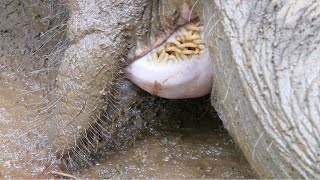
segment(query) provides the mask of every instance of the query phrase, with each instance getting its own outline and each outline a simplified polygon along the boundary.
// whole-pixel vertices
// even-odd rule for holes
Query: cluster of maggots
[[[150,53],[149,61],[150,59],[154,62],[173,62],[177,61],[190,59],[191,55],[196,55],[203,54],[204,50],[205,47],[200,34],[201,29],[198,24],[192,23],[190,23],[178,29],[177,33],[173,34],[171,38],[170,36],[167,41],[162,45],[155,50]]]

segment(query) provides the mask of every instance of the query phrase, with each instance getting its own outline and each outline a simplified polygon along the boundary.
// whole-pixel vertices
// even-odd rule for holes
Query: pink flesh
[[[193,98],[203,96],[209,94],[211,90],[212,86],[212,66],[208,51],[209,50],[205,49],[204,53],[200,55],[194,55],[189,59],[173,61],[165,63],[156,63],[149,61],[150,55],[148,54],[132,63],[126,70],[128,76],[130,80],[144,90],[154,95],[170,99],[174,99]]]

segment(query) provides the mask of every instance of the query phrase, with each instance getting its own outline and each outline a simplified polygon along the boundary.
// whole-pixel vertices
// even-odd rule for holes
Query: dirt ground
[[[60,177],[57,172],[53,172],[56,163],[52,164],[53,154],[50,150],[49,142],[45,133],[50,114],[47,105],[50,100],[48,96],[53,88],[54,79],[63,51],[66,47],[65,38],[65,32],[67,12],[60,1],[35,1],[4,0],[0,2],[0,116],[0,178],[43,178]],[[158,130],[151,126],[144,130],[152,133],[137,140],[129,146],[125,146],[112,150],[101,151],[93,160],[93,166],[73,172],[74,176],[84,178],[253,178],[257,177],[229,135],[223,128],[221,122],[206,112],[196,112],[204,115],[197,120],[183,120],[189,114],[181,115],[179,119],[175,116],[165,121],[174,122],[170,128]],[[183,101],[192,105],[193,101]]]

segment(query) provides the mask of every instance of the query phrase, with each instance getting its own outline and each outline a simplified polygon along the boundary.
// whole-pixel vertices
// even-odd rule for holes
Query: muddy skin
[[[98,137],[94,149],[90,149],[91,156],[80,159],[75,155],[70,154],[72,161],[66,155],[64,159],[65,163],[61,163],[60,158],[56,159],[51,143],[47,136],[53,131],[48,128],[48,124],[51,120],[57,104],[56,98],[51,96],[55,89],[57,71],[62,61],[64,50],[70,45],[74,44],[85,36],[89,29],[80,29],[63,31],[67,23],[68,12],[63,10],[64,2],[46,2],[26,1],[21,2],[8,0],[0,3],[5,18],[0,21],[6,29],[0,28],[1,35],[0,54],[1,85],[0,90],[0,178],[49,178],[53,176],[53,172],[68,172],[63,164],[68,164],[72,174],[84,178],[94,178],[121,177],[125,178],[140,177],[168,178],[172,177],[183,178],[227,178],[245,178],[256,177],[228,135],[226,131],[211,131],[222,128],[215,113],[210,105],[208,96],[200,99],[168,101],[160,98],[152,97],[127,81],[119,79],[114,87],[115,91],[113,98],[120,101],[114,106],[123,105],[116,110],[112,108],[106,110],[115,120],[109,134],[105,133],[96,136],[90,133],[90,137]],[[152,44],[142,34],[164,34],[164,38],[167,32],[155,31],[146,31],[142,25],[137,27],[137,32],[140,36],[125,35],[125,42],[129,42],[125,51],[135,52],[136,39],[140,40],[137,44],[147,49]],[[175,12],[169,19],[173,19],[172,23],[164,16],[160,16],[160,22],[171,27],[167,34],[174,30],[174,26],[180,18],[175,8],[171,7],[170,3],[181,5],[181,1],[163,1],[161,12]],[[84,166],[89,164],[93,164],[92,168],[74,172],[74,167]],[[92,144],[83,147],[73,152],[89,155],[86,149]],[[154,16],[144,15],[141,21],[145,21]],[[142,23],[143,25],[150,24],[155,30],[155,23]],[[125,55],[124,59],[129,62],[133,59]],[[149,158],[144,162],[144,157],[149,154]],[[135,163],[137,169],[130,169]],[[156,6],[148,4],[149,9]],[[95,130],[102,127],[95,125]],[[29,51],[23,52],[25,48]]]
[[[68,6],[70,11],[70,18],[68,22],[68,36],[71,44],[66,51],[57,77],[54,95],[53,117],[49,124],[49,140],[52,144],[52,153],[57,155],[57,158],[62,160],[68,167],[89,165],[88,157],[98,151],[102,145],[106,146],[101,141],[114,141],[121,128],[125,126],[125,119],[130,116],[129,111],[132,104],[137,104],[137,100],[141,98],[135,92],[127,94],[121,91],[129,92],[124,79],[123,69],[131,62],[142,56],[165,41],[176,29],[191,20],[201,19],[196,10],[191,11],[192,5],[189,1],[169,4],[156,1],[149,2],[141,1],[134,4],[130,2],[124,2],[112,3],[102,2],[96,5],[78,4],[70,2]],[[93,13],[106,15],[99,21],[92,21]],[[118,17],[109,15],[107,11],[128,12]],[[164,8],[168,11],[161,11],[162,15],[158,10]],[[167,19],[158,17],[171,17]],[[131,36],[137,34],[136,38]]]
[[[214,0],[206,1],[206,21],[210,24],[207,29],[210,35],[215,65],[215,83],[215,101],[222,107],[228,121],[226,126],[260,176],[274,178],[292,177],[309,178],[319,177],[319,158],[318,123],[309,124],[312,117],[317,123],[319,117],[315,108],[319,109],[318,88],[319,78],[310,80],[307,76],[318,77],[319,67],[317,46],[319,42],[319,3],[315,1],[302,1],[293,4],[286,1],[258,1],[254,3],[247,1],[235,2]],[[66,47],[58,42],[65,42],[63,27],[51,17],[65,17],[52,15],[61,13],[54,7],[62,2],[3,0],[0,4],[0,38],[0,68],[1,72],[0,101],[0,177],[4,179],[15,178],[51,178],[49,167],[51,161],[50,148],[46,135],[33,126],[48,130],[48,126],[42,126],[43,121],[47,125],[48,117],[52,117],[52,108],[56,101],[49,101],[48,96],[53,88],[56,70],[61,61],[54,61],[54,55]],[[200,176],[208,172],[212,172],[211,163],[215,162],[215,166],[222,165],[226,158],[216,161],[215,156],[211,156],[207,159],[202,159],[200,165],[189,163],[191,161],[181,161],[185,166],[178,166],[177,160],[185,154],[192,154],[206,147],[215,147],[204,153],[219,149],[219,144],[229,140],[205,142],[198,143],[175,135],[171,141],[165,133],[163,142],[156,138],[156,144],[160,144],[160,151],[144,151],[145,144],[134,144],[132,149],[114,150],[117,156],[113,156],[118,162],[112,161],[112,157],[104,161],[100,160],[94,167],[99,169],[99,162],[108,162],[109,168],[96,171],[100,178],[109,178],[114,169],[121,177],[153,177],[171,177],[162,175],[171,172],[178,177],[205,178],[205,177],[232,178],[240,176],[221,176],[214,174],[207,176]],[[102,33],[103,28],[76,28],[67,32],[70,44],[76,44],[86,37],[87,33]],[[93,13],[99,11],[98,6],[86,4],[87,9],[84,17],[74,18],[73,24],[77,27],[77,19],[90,18],[89,14],[94,16],[87,27],[98,25],[99,17],[107,15]],[[284,96],[289,94],[282,92],[283,78],[293,75],[285,84],[291,86],[297,101],[290,102]],[[267,113],[283,117],[283,108],[292,106],[296,111],[287,115],[295,115],[300,118],[273,118]],[[163,151],[164,159],[156,158],[150,164],[146,155]],[[277,75],[272,83],[261,84],[268,73]],[[126,140],[126,133],[116,133],[112,137],[119,137],[115,143]],[[123,88],[117,82],[116,92],[128,93],[131,87]],[[206,133],[195,137],[201,139],[222,137],[218,135],[210,136]],[[130,122],[138,122],[136,126],[131,124],[130,128],[138,127],[143,124],[140,117]],[[275,69],[275,73],[266,68],[264,62],[269,62]],[[151,101],[149,105],[140,107],[153,110],[156,103]],[[140,114],[139,107],[130,107],[129,110],[133,109],[132,114]],[[238,79],[251,77],[249,71],[253,72],[256,80]],[[186,151],[180,151],[184,143],[191,144]],[[140,42],[140,48],[148,49],[148,43]],[[122,175],[131,171],[137,167],[137,174]],[[136,53],[131,47],[136,43],[132,39],[133,43],[129,45],[128,51]],[[198,169],[199,176],[194,175],[190,168]],[[101,8],[110,14],[114,14],[111,8]],[[154,140],[146,139],[146,145],[153,145]],[[20,130],[21,126],[30,128],[27,133]],[[148,164],[159,169],[147,171]],[[180,105],[176,108],[169,108],[165,111],[178,111]],[[178,167],[180,171],[171,171],[169,167]],[[122,132],[128,130],[129,123],[122,128]],[[107,150],[101,157],[95,156],[96,160],[112,151]],[[79,11],[78,6],[73,6],[72,12]],[[146,28],[141,28],[138,34],[144,34]],[[163,8],[160,12],[175,10],[168,8]],[[146,35],[147,39],[139,39],[147,42],[152,37]],[[147,174],[157,171],[158,175],[152,176]],[[249,57],[260,57],[259,62]],[[125,112],[118,117],[129,117]],[[88,161],[89,157],[85,158],[77,162]],[[313,128],[309,133],[304,127]],[[173,123],[171,129],[178,132]],[[235,167],[228,163],[224,167]],[[139,153],[132,153],[136,147]],[[275,88],[265,88],[277,84]],[[245,53],[248,59],[240,56]],[[278,103],[287,102],[290,106]],[[145,137],[138,134],[137,139]],[[223,170],[222,174],[231,171]],[[115,98],[121,97],[114,93]],[[223,152],[229,150],[223,147]],[[145,27],[151,23],[144,23]],[[274,66],[280,62],[281,66]],[[124,124],[120,118],[120,125]],[[115,147],[122,147],[119,143]],[[52,149],[51,156],[55,155]],[[199,155],[186,158],[199,157]],[[121,159],[121,153],[125,154]],[[168,163],[162,163],[169,159]],[[137,166],[132,166],[136,162]]]
[[[166,21],[167,26],[171,26],[165,30],[157,28],[163,23],[158,17],[161,16],[153,9],[158,9],[160,6],[158,1],[140,1],[136,2],[118,1],[117,3],[105,2],[89,5],[85,1],[81,3],[69,2],[70,18],[68,22],[68,39],[70,43],[69,48],[65,51],[64,58],[60,66],[56,80],[54,95],[54,103],[52,114],[53,117],[49,124],[49,140],[52,144],[52,153],[56,154],[59,159],[63,160],[67,167],[78,166],[83,166],[89,163],[86,158],[99,149],[101,144],[101,139],[106,142],[111,141],[115,141],[113,136],[124,126],[124,118],[129,117],[126,113],[132,104],[135,104],[140,97],[135,93],[122,93],[134,90],[126,89],[128,87],[124,78],[123,70],[129,61],[126,57],[130,49],[135,50],[134,56],[128,55],[135,59],[159,44],[173,32],[178,27],[189,20],[185,19],[194,17],[190,13],[191,4],[182,4],[173,4],[175,11],[171,11],[162,16],[174,17],[170,23]],[[112,15],[112,11],[121,12],[127,12],[116,16]],[[99,15],[99,21],[89,19]],[[151,24],[151,27],[144,27],[145,24]],[[137,45],[134,49],[132,47],[137,41]],[[132,37],[133,34],[137,34],[137,37]],[[146,39],[150,41],[145,42]]]
[[[67,9],[61,1],[51,1],[51,3],[35,0],[29,1],[5,0],[0,2],[0,13],[1,17],[0,24],[0,104],[0,174],[0,179],[17,178],[43,178],[47,177],[44,173],[50,158],[49,154],[50,148],[46,135],[46,132],[50,116],[48,113],[50,101],[48,95],[52,91],[57,73],[57,69],[63,53],[66,48],[65,37],[65,32],[68,14]]]
[[[53,112],[53,116],[49,126],[49,138],[52,143],[53,153],[58,155],[58,158],[66,159],[68,163],[73,165],[86,163],[86,157],[93,152],[97,147],[101,135],[107,139],[117,130],[116,126],[121,112],[127,108],[126,97],[121,97],[121,87],[125,87],[124,84],[122,70],[126,64],[124,58],[127,53],[127,49],[130,44],[126,40],[130,34],[136,34],[136,24],[141,20],[143,11],[148,4],[144,1],[135,2],[119,1],[117,3],[109,2],[102,2],[98,5],[94,5],[89,6],[84,2],[78,4],[75,2],[69,2],[68,6],[71,13],[68,29],[71,44],[66,51],[57,77],[54,98],[56,101]],[[110,14],[100,18],[100,22],[92,22],[90,13],[98,14],[99,13]],[[113,17],[111,11],[126,12],[119,16]],[[125,103],[119,103],[120,100]]]

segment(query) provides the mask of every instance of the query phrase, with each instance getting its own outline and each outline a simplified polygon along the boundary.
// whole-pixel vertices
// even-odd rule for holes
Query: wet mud
[[[257,177],[252,170],[240,151],[237,147],[232,139],[224,129],[218,118],[215,119],[208,116],[210,113],[203,111],[205,108],[195,109],[197,111],[193,117],[188,117],[188,113],[182,110],[178,113],[173,113],[165,108],[158,112],[158,122],[154,122],[156,119],[150,121],[150,123],[144,126],[143,131],[135,135],[136,138],[129,144],[124,145],[120,148],[113,148],[107,147],[96,155],[91,162],[94,166],[73,172],[74,176],[82,178],[253,178]],[[35,94],[24,95],[19,92],[20,87],[15,87],[19,89],[11,88],[1,88],[0,93],[1,113],[0,144],[1,148],[0,157],[1,178],[38,178],[61,177],[52,174],[52,169],[57,170],[57,168],[49,167],[51,163],[47,152],[49,147],[47,137],[43,136],[37,126],[31,129],[26,135],[22,127],[29,124],[24,117],[28,117],[29,121],[32,122],[32,116],[35,117],[37,113],[31,113],[29,104],[36,103],[40,98]],[[188,101],[183,102],[168,102],[162,107],[171,107],[175,104],[180,106]],[[161,119],[164,117],[171,117],[174,119]],[[41,145],[35,146],[40,141],[42,141]],[[191,101],[190,106],[196,103]],[[202,113],[203,117],[199,117]]]
[[[212,131],[202,131],[198,129],[184,129],[179,132],[163,134],[155,137],[151,137],[135,144],[133,147],[118,151],[113,153],[112,157],[101,160],[98,160],[96,164],[88,171],[80,175],[84,177],[99,178],[165,178],[163,179],[172,178],[254,178],[256,177],[243,157],[225,131],[218,130]]]

